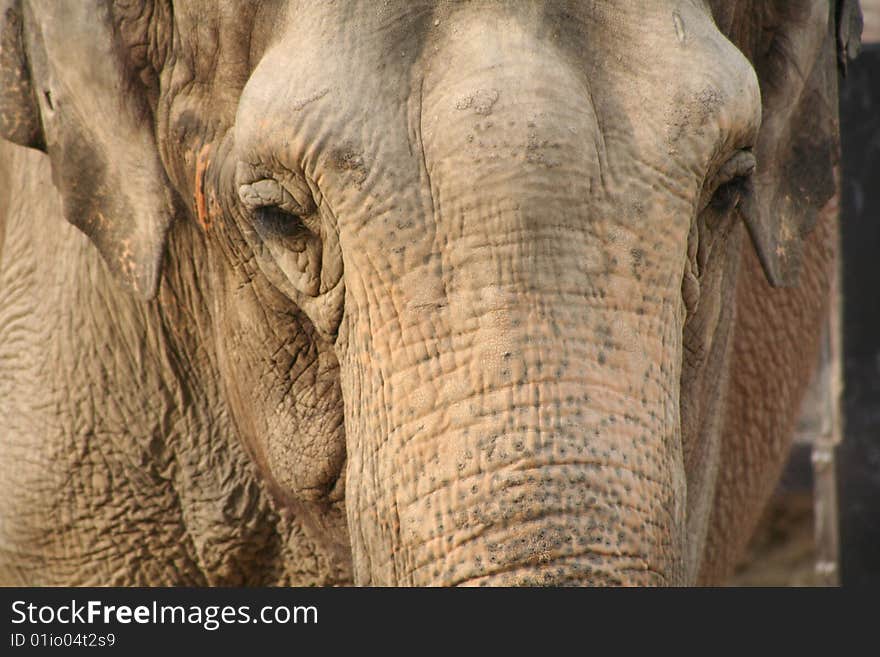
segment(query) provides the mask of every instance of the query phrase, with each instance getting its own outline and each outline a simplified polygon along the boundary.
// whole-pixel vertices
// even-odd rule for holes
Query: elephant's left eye
[[[739,152],[724,165],[713,178],[711,186],[712,195],[708,202],[707,206],[719,215],[723,216],[734,210],[745,196],[752,192],[752,175],[756,167],[756,161],[754,155],[749,151],[744,150]]]

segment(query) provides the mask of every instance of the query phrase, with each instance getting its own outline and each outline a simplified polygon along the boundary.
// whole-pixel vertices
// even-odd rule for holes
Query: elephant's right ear
[[[22,14],[19,0],[0,0],[0,137],[24,146],[45,150],[45,143],[37,105],[32,86],[22,41]]]
[[[85,233],[95,244],[114,275],[145,298],[151,298],[156,292],[172,209],[169,186],[156,146],[151,116],[142,89],[132,82],[126,67],[125,50],[114,27],[109,0],[80,0],[60,2],[53,0],[0,0],[0,138],[47,152],[51,160],[53,180],[62,197],[65,218]]]

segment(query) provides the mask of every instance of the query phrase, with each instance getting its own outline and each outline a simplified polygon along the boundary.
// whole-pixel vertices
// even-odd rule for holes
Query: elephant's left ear
[[[0,137],[47,152],[51,160],[53,180],[62,197],[65,218],[85,233],[96,245],[112,273],[146,299],[155,295],[172,209],[169,187],[157,150],[151,116],[143,92],[126,69],[124,51],[113,23],[109,0],[79,0],[68,2],[53,0],[0,0]]]
[[[743,209],[743,216],[769,282],[777,288],[796,284],[801,264],[805,238],[814,228],[819,212],[837,192],[836,170],[839,160],[838,66],[857,52],[861,25],[861,13],[856,0],[807,0],[800,2],[785,0],[766,0],[758,3],[740,2],[753,14],[728,23],[731,38],[751,60],[759,78],[763,102],[763,122],[755,149],[758,165],[753,194]]]
[[[859,0],[837,0],[837,15],[839,60],[842,71],[845,75],[848,61],[858,56],[861,46],[861,38],[864,22]]]

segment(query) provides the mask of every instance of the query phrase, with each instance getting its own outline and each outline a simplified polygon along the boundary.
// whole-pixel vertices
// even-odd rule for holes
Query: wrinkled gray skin
[[[667,0],[512,2],[224,2],[3,0],[0,8],[0,134],[13,143],[0,146],[0,577],[4,584],[684,584],[722,581],[730,571],[778,472],[814,354],[833,261],[834,215],[824,208],[835,191],[837,53],[853,46],[852,3]]]

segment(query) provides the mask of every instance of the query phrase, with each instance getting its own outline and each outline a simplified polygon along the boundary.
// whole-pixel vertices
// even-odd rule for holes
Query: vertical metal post
[[[841,404],[843,381],[842,366],[841,310],[839,289],[840,281],[840,266],[838,265],[833,280],[825,333],[823,340],[819,375],[823,379],[824,419],[821,429],[814,437],[812,449],[814,492],[814,509],[817,583],[824,586],[838,586],[840,582],[839,575],[839,525],[835,452],[842,439],[843,434]],[[836,200],[828,210],[837,214],[838,210]]]

